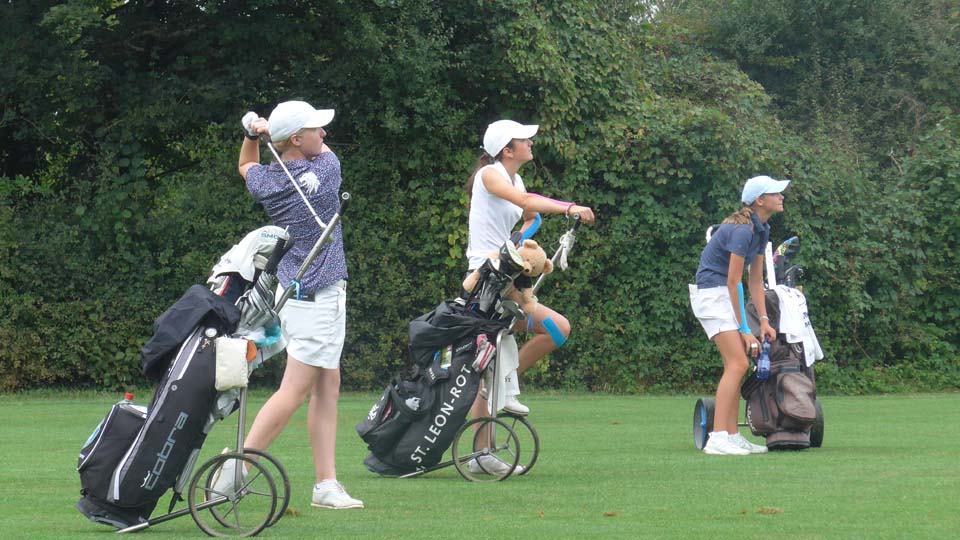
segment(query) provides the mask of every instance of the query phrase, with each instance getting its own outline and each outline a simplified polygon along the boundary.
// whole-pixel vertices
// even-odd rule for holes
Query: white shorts
[[[731,330],[738,330],[739,326],[727,286],[723,286],[701,289],[690,283],[689,288],[690,300],[694,314],[702,325],[709,339],[713,338],[718,333]]]
[[[345,338],[346,306],[346,281],[342,280],[316,292],[312,301],[289,299],[283,307],[279,314],[281,320],[283,336],[287,341],[287,350],[288,356],[307,365],[329,369],[338,369]]]

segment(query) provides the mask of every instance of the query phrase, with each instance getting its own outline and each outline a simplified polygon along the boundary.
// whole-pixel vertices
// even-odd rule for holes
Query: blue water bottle
[[[760,354],[757,360],[757,378],[760,380],[765,380],[769,377],[770,371],[770,357],[769,359],[770,346],[769,339],[765,335]]]

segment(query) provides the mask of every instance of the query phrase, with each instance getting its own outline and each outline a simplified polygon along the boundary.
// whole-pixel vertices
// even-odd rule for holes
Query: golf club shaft
[[[300,267],[293,281],[298,282],[303,276],[314,259],[333,233],[340,220],[341,215],[345,210],[350,199],[350,194],[345,192],[341,194],[341,206],[339,211],[334,215],[329,224],[324,229],[320,237]],[[282,295],[276,304],[274,310],[278,313],[285,303],[292,295],[294,291],[294,286],[289,286],[284,291]]]

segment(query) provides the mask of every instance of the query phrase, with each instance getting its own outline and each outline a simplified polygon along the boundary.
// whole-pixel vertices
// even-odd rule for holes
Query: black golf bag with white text
[[[147,520],[157,502],[176,481],[190,459],[195,460],[202,444],[215,421],[212,413],[217,397],[215,386],[215,337],[227,334],[236,327],[240,311],[232,303],[200,285],[194,285],[157,320],[154,337],[143,349],[143,371],[149,376],[163,372],[150,405],[140,414],[130,414],[131,408],[116,404],[98,430],[99,432],[81,451],[78,462],[83,497],[77,507],[86,515],[109,516],[100,520],[116,526],[127,526]],[[176,337],[184,334],[185,338],[179,344]]]
[[[480,388],[481,370],[474,366],[479,344],[493,338],[507,323],[488,319],[454,301],[445,301],[430,312],[412,321],[409,326],[410,350],[413,364],[408,371],[395,376],[368,414],[356,427],[359,436],[366,442],[371,453],[363,462],[369,471],[386,476],[402,475],[439,463],[458,430],[463,424]]]
[[[81,449],[77,467],[81,480],[81,498],[75,507],[93,521],[121,528],[146,522],[162,496],[172,487],[177,488],[169,506],[172,510],[188,480],[203,443],[214,424],[235,410],[240,386],[245,386],[247,373],[275,351],[271,349],[259,349],[253,361],[248,354],[238,353],[225,344],[218,355],[218,337],[250,336],[246,331],[257,329],[249,322],[276,318],[272,311],[276,264],[283,255],[287,232],[272,226],[254,230],[220,260],[208,282],[211,288],[193,285],[155,321],[153,337],[141,349],[141,369],[146,377],[157,384],[148,408],[125,402],[115,404]],[[218,361],[230,360],[245,366],[242,383],[230,385],[218,380]]]

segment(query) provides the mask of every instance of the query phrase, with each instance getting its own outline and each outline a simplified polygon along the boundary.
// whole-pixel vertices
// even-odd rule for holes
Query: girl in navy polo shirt
[[[738,285],[742,283],[744,269],[748,264],[750,269],[748,281],[751,299],[761,320],[761,336],[774,340],[777,332],[770,326],[766,311],[762,274],[764,249],[769,239],[769,218],[783,211],[783,192],[790,180],[779,181],[767,176],[758,176],[747,180],[740,197],[744,205],[739,211],[728,216],[716,230],[702,253],[696,276],[696,284],[689,286],[693,311],[710,339],[715,343],[723,359],[723,373],[717,388],[713,429],[704,448],[705,453],[715,455],[741,455],[766,452],[768,448],[748,442],[738,431],[739,398],[741,382],[749,367],[748,355],[756,358],[760,348],[758,340],[750,333],[741,332]]]

